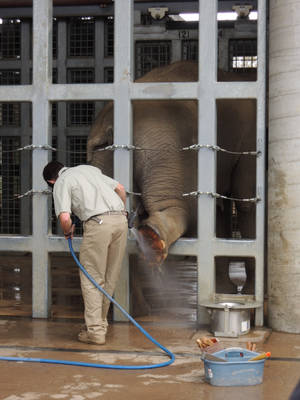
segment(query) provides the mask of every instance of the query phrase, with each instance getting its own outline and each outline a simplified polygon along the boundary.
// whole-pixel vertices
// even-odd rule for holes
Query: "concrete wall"
[[[269,133],[268,212],[268,273],[269,301],[268,314],[269,324],[273,329],[293,333],[300,333],[300,166],[299,162],[300,156],[300,25],[300,0],[270,0],[270,33],[269,76],[270,80],[269,91]]]

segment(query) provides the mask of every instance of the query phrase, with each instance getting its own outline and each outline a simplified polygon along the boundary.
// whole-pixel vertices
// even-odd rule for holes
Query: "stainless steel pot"
[[[241,303],[227,302],[222,302],[211,306],[208,310],[211,320],[211,329],[215,337],[216,336],[237,337],[241,335],[246,334],[250,331],[250,309],[242,308]]]

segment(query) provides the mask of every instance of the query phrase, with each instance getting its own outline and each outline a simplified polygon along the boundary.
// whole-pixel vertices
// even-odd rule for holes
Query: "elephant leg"
[[[187,211],[178,207],[170,207],[163,210],[154,212],[146,219],[142,223],[142,224],[138,229],[139,236],[138,240],[138,244],[145,260],[150,266],[160,266],[168,255],[168,248],[174,241],[178,239],[178,233],[180,237],[187,229],[188,221]]]
[[[132,293],[131,294],[131,300],[133,311],[134,316],[137,317],[141,316],[150,315],[151,313],[151,307],[148,302],[147,302],[143,292],[143,282],[141,276],[140,269],[142,269],[142,265],[137,265],[137,268],[134,269],[134,278],[132,279],[131,286]]]
[[[237,206],[238,214],[238,225],[241,235],[243,239],[254,239],[256,235],[256,208],[254,204],[253,203],[249,203],[247,207]]]
[[[217,204],[216,209],[216,237],[221,238],[231,238],[231,202],[223,199],[221,205]]]
[[[233,176],[233,196],[237,198],[246,199],[252,198],[256,196],[256,160],[247,156],[242,156],[235,169],[235,172]],[[256,207],[254,203],[246,201],[236,201],[237,214],[238,226],[243,239],[250,239],[255,238],[256,224],[255,218],[256,214]]]

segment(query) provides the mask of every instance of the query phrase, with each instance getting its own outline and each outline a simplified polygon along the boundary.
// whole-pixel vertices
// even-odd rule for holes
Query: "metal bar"
[[[177,83],[139,83],[131,85],[131,97],[136,100],[141,99],[191,99],[197,99],[198,93],[198,84],[194,82],[179,82]]]
[[[31,38],[30,31],[30,25],[27,21],[21,24],[21,58],[22,62],[21,67],[21,84],[30,84],[30,70],[31,66],[30,53],[30,42]],[[30,144],[30,137],[32,136],[30,123],[31,103],[21,103],[21,125],[22,129],[21,140],[21,147],[23,147]],[[29,189],[31,178],[31,172],[28,166],[30,165],[31,155],[29,151],[20,155],[21,167],[20,171],[21,175],[21,193],[25,193]],[[21,228],[21,232],[23,235],[27,235],[31,234],[30,228],[31,226],[31,209],[32,203],[30,197],[20,202]],[[20,136],[20,130],[18,126],[19,134]]]
[[[114,102],[114,141],[117,145],[124,142],[132,144],[132,109],[130,99],[130,83],[134,74],[132,70],[133,64],[132,60],[133,52],[133,0],[126,1],[122,0],[115,0],[115,52],[114,83],[113,85],[115,93]],[[114,156],[114,167],[115,179],[122,183],[127,188],[132,188],[132,160],[131,153],[116,150]],[[115,295],[116,300],[129,312],[129,253],[124,259],[121,275]],[[114,307],[114,320],[124,320],[124,316]]]
[[[135,84],[129,81],[127,84],[128,97],[134,99],[163,99],[167,98],[174,99],[186,99],[197,98],[198,85],[192,82],[178,83],[141,83]],[[90,84],[86,85],[76,84],[56,84],[49,87],[49,101],[58,101],[63,100],[67,101],[78,100],[112,100],[116,94],[114,86],[111,84]],[[0,92],[0,101],[1,99],[1,90]]]
[[[214,86],[214,94],[215,98],[222,99],[230,98],[239,99],[244,99],[257,98],[259,91],[259,86],[258,82],[217,82]]]
[[[49,144],[50,111],[46,89],[50,84],[52,52],[51,46],[52,42],[51,38],[52,24],[52,0],[34,0],[33,3],[33,106],[33,143],[37,145],[42,144]],[[50,300],[49,257],[47,252],[48,232],[48,197],[42,194],[38,194],[32,197],[33,221],[33,232],[32,239],[33,243],[32,252],[32,309],[33,317],[45,318],[49,316]],[[33,188],[36,190],[46,190],[46,185],[41,178],[41,174],[44,166],[48,161],[49,157],[49,151],[35,150],[32,155],[32,176]]]
[[[0,252],[4,252],[2,251],[9,252],[21,251],[31,252],[33,247],[33,241],[31,236],[15,236],[11,235],[7,236],[1,235],[0,246]]]
[[[48,245],[47,250],[52,253],[59,252],[65,252],[69,253],[68,246],[65,238],[61,236],[49,236],[48,239]],[[79,252],[82,239],[81,237],[74,237],[72,241],[72,245],[75,252],[77,253]]]
[[[101,18],[101,20],[97,19],[95,22],[95,55],[94,64],[95,78],[95,82],[99,82],[103,83],[104,81],[104,69],[103,60],[105,59],[104,52],[104,40],[98,40],[98,38],[104,38],[104,22]]]
[[[256,233],[257,249],[255,275],[255,292],[256,300],[262,303],[262,307],[256,309],[255,318],[256,325],[263,326],[263,316],[264,312],[263,308],[264,294],[264,285],[265,243],[265,162],[266,134],[265,124],[266,112],[266,25],[266,1],[259,1],[258,8],[258,30],[257,34],[258,58],[257,82],[258,86],[257,101],[257,147],[262,150],[262,154],[257,160],[257,174],[256,178],[257,182],[257,195],[261,197],[262,201],[257,204],[256,213]]]
[[[109,100],[113,99],[114,95],[114,90],[112,84],[74,84],[57,84],[49,87],[49,101],[65,101],[96,100]],[[1,91],[0,93],[0,101],[1,99]]]
[[[258,249],[256,240],[240,240],[220,239],[216,238],[213,242],[212,246],[213,248],[213,254],[216,256],[232,256],[236,255],[242,257],[256,257]]]
[[[7,102],[11,101],[18,102],[22,102],[31,101],[33,94],[33,87],[30,85],[18,85],[10,86],[12,85],[9,85],[5,86],[0,86],[0,102]]]
[[[198,95],[198,84],[193,82],[176,83],[139,83],[137,84],[129,83],[129,95],[133,100],[144,99],[163,99],[167,98],[172,99],[196,99]],[[111,100],[115,93],[111,84],[91,84],[87,85],[73,84],[59,84],[49,87],[49,101],[55,101],[64,100],[68,101],[75,100]],[[219,82],[212,85],[213,95],[217,98],[242,98],[257,98],[260,89],[255,81],[247,83],[243,82]],[[1,89],[0,91],[0,101],[1,99]]]
[[[216,117],[214,91],[214,84],[216,80],[217,68],[217,27],[216,23],[217,7],[217,0],[212,0],[208,2],[205,0],[200,0],[199,5],[200,9],[199,46],[199,75],[200,79],[199,84],[198,119],[198,142],[216,144]],[[215,271],[213,249],[212,245],[215,235],[214,227],[215,215],[215,203],[209,196],[200,196],[198,199],[198,241],[199,239],[198,251],[198,323],[203,324],[209,321],[207,312],[199,305],[206,299],[210,299],[215,290]],[[216,185],[215,170],[216,169],[215,152],[198,152],[198,188],[204,191],[211,191],[215,192]]]
[[[104,8],[99,7],[99,5],[89,6],[71,6],[59,6],[53,7],[53,17],[67,17],[84,16],[82,15],[91,16],[108,16],[112,15],[112,6],[108,6]],[[2,8],[1,6],[1,18],[32,18],[32,7],[22,7],[14,8],[16,7]]]
[[[57,20],[57,57],[56,61],[57,71],[57,83],[66,83],[67,81],[67,70],[66,66],[67,54],[67,25],[66,21],[62,20],[64,21],[59,20],[58,22]]]

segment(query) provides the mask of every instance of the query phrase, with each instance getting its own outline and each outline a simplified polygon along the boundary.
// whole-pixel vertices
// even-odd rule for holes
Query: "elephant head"
[[[113,103],[109,101],[98,115],[94,124],[93,125],[89,135],[87,147],[87,161],[93,165],[101,169],[103,173],[109,176],[113,177],[113,155],[112,151],[102,151],[104,148],[113,144]]]

